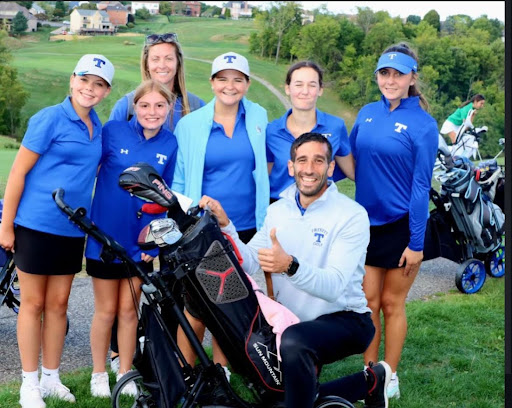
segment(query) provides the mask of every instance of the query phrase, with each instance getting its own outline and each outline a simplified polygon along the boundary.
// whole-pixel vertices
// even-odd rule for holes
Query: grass
[[[473,408],[504,407],[504,279],[488,279],[480,292],[472,295],[465,295],[456,291],[409,302],[406,306],[409,327],[399,372],[402,397],[389,403],[392,408],[454,407]],[[89,397],[90,368],[84,368],[62,375],[63,381],[74,392],[78,402],[74,405],[53,400],[47,400],[47,408],[63,408],[73,406],[77,408],[108,408],[111,401]],[[321,381],[326,381],[361,370],[363,362],[362,356],[357,355],[327,366],[322,371]],[[0,387],[0,407],[16,407],[20,382],[13,381]],[[241,378],[234,373],[232,382],[238,392],[244,393]],[[111,385],[115,381],[111,375]]]
[[[48,41],[50,31],[44,27],[43,32],[24,36],[20,39],[9,38],[9,45],[14,55],[13,64],[18,70],[19,78],[30,93],[29,99],[22,113],[26,119],[44,107],[60,103],[68,92],[68,79],[79,57],[86,53],[102,53],[112,61],[116,69],[111,95],[99,104],[97,111],[102,121],[106,121],[115,102],[122,96],[136,87],[140,82],[140,55],[145,33],[173,31],[177,32],[184,51],[187,89],[208,102],[213,97],[208,80],[211,64],[194,60],[191,58],[211,61],[217,56],[228,51],[234,51],[242,54],[248,58],[252,73],[267,80],[284,94],[284,80],[289,64],[285,63],[274,64],[273,60],[263,59],[248,52],[248,39],[251,32],[256,30],[254,22],[248,21],[235,22],[216,19],[200,18],[201,30],[197,29],[198,20],[183,18],[172,18],[172,27],[164,16],[155,16],[150,22],[138,23],[136,27],[137,32],[128,37],[118,36],[93,37],[83,40],[59,41]],[[284,107],[268,89],[256,81],[253,81],[247,97],[267,108],[269,120],[276,119],[284,113]],[[350,130],[357,112],[349,106],[340,102],[336,94],[327,87],[318,102],[318,107],[327,112],[344,118]],[[124,45],[127,39],[136,45]]]

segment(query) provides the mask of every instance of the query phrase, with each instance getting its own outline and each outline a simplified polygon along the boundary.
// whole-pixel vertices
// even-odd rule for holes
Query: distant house
[[[124,7],[122,3],[118,1],[101,1],[96,4],[98,10],[107,10],[105,9],[109,6],[122,6]]]
[[[199,17],[201,12],[201,2],[197,1],[185,1],[183,2],[179,2],[182,6],[179,10],[176,6],[176,2],[171,2],[171,13],[174,15],[179,14],[194,17]]]
[[[224,4],[224,8],[230,10],[231,18],[237,20],[240,18],[252,18],[252,9],[255,7],[251,5],[246,1],[230,1]]]
[[[115,26],[110,21],[108,13],[103,10],[94,10],[74,9],[70,16],[70,31],[76,34],[83,35],[112,35],[115,31]]]
[[[131,10],[133,14],[135,14],[137,10],[145,8],[153,15],[159,14],[159,6],[160,2],[158,1],[132,1],[132,5]]]
[[[37,2],[33,2],[31,7],[28,11],[33,15],[42,14],[46,14],[46,11],[42,7],[37,4]]]
[[[119,3],[120,4],[116,4],[108,5],[105,10],[109,17],[110,21],[114,26],[125,25],[127,24],[129,11],[126,7]]]
[[[0,2],[0,21],[5,22],[9,31],[11,30],[12,21],[17,13],[21,11],[27,20],[28,27],[24,32],[33,32],[37,31],[37,19],[24,7],[14,2]]]
[[[304,10],[301,15],[302,22],[302,26],[303,25],[309,24],[314,22],[314,13],[308,10]]]

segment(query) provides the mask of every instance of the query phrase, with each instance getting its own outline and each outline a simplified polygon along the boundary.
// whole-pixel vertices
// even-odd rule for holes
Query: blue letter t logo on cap
[[[101,68],[102,63],[104,65],[107,63],[103,60],[98,58],[95,58],[92,60],[96,62],[95,66]]]
[[[228,60],[227,61],[227,63],[233,63],[233,61],[232,60],[237,58],[236,56],[232,55],[226,55],[228,56],[224,56],[224,59]]]

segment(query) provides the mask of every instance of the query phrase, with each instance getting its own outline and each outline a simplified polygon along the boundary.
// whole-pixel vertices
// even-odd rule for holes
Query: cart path
[[[286,96],[266,80],[252,74],[250,76],[251,80],[255,80],[259,82],[263,85],[276,96],[286,109],[287,110],[291,108],[291,104]],[[208,60],[188,57],[185,57],[185,59],[211,64],[213,62]]]
[[[75,277],[73,284],[69,304],[70,329],[66,338],[61,367],[61,371],[69,372],[81,367],[92,367],[92,361],[89,342],[89,333],[92,316],[94,311],[92,281],[90,277]],[[438,258],[430,261],[423,262],[419,273],[409,293],[407,300],[428,299],[439,293],[453,290],[457,291],[455,284],[455,275],[459,264],[443,258]],[[16,316],[8,307],[0,307],[0,337],[2,341],[0,356],[0,384],[20,379],[21,369],[16,337]],[[265,288],[264,278],[256,275],[256,281],[260,287]],[[209,344],[211,337],[205,338],[205,344]]]

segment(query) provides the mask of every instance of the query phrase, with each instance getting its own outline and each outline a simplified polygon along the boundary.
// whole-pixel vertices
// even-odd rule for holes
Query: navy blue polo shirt
[[[266,131],[266,140],[267,162],[274,163],[269,177],[270,185],[270,197],[274,199],[278,199],[281,192],[290,185],[294,183],[294,178],[288,174],[288,161],[290,158],[290,149],[295,138],[288,130],[286,126],[286,121],[292,111],[291,109],[281,117],[268,124]],[[347,156],[351,151],[346,127],[343,119],[329,114],[316,109],[316,114],[317,122],[315,126],[311,131],[322,134],[330,141],[333,149],[333,156]],[[337,181],[346,177],[336,164],[332,180]]]

